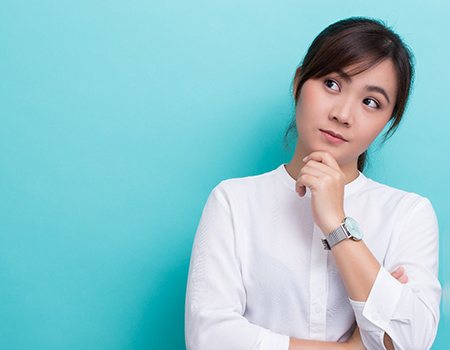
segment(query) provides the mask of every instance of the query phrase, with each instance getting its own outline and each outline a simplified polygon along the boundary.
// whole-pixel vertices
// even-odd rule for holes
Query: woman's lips
[[[321,129],[320,128],[321,133],[327,141],[332,142],[330,143],[338,144],[342,143],[347,142],[347,141],[341,138],[337,137],[336,137],[325,131]]]

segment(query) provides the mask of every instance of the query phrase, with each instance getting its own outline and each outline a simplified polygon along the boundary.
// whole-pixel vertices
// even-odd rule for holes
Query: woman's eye
[[[375,100],[370,98],[367,98],[363,101],[369,101],[369,103],[372,102],[372,105],[367,104],[369,107],[377,109],[380,108],[380,104]]]
[[[325,85],[330,88],[336,91],[340,91],[339,90],[338,84],[334,81],[330,79],[326,79],[325,81]],[[336,85],[336,88],[332,88],[333,83],[334,84]]]

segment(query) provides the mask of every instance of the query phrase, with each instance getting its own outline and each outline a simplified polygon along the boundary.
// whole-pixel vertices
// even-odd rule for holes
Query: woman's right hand
[[[358,326],[357,325],[352,335],[345,343],[346,347],[345,348],[349,350],[364,350],[365,348],[362,342]],[[399,282],[403,283],[407,283],[408,281],[408,277],[405,272],[405,270],[403,266],[399,266],[397,269],[391,272],[391,275],[399,281]]]

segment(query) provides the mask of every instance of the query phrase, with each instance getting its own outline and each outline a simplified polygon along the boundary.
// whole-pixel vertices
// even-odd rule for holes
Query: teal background
[[[450,347],[450,294],[448,197],[450,172],[449,157],[450,50],[448,46],[450,3],[445,1],[345,1],[199,1],[42,1],[4,0],[0,3],[0,292],[0,349],[184,349],[184,298],[191,247],[201,212],[210,191],[221,179],[262,173],[290,160],[293,149],[283,150],[282,137],[293,113],[290,80],[313,38],[330,23],[356,14],[384,19],[413,49],[416,59],[416,81],[410,104],[399,130],[383,147],[374,153],[366,175],[386,184],[427,196],[433,203],[440,225],[440,277],[443,287],[440,328],[433,350]]]

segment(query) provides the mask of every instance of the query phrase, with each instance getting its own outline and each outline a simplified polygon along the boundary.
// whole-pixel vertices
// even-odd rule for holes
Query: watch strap
[[[338,227],[329,234],[326,238],[322,239],[322,241],[325,250],[331,250],[331,248],[343,240],[347,239],[351,236],[347,231],[344,226],[342,222]]]

